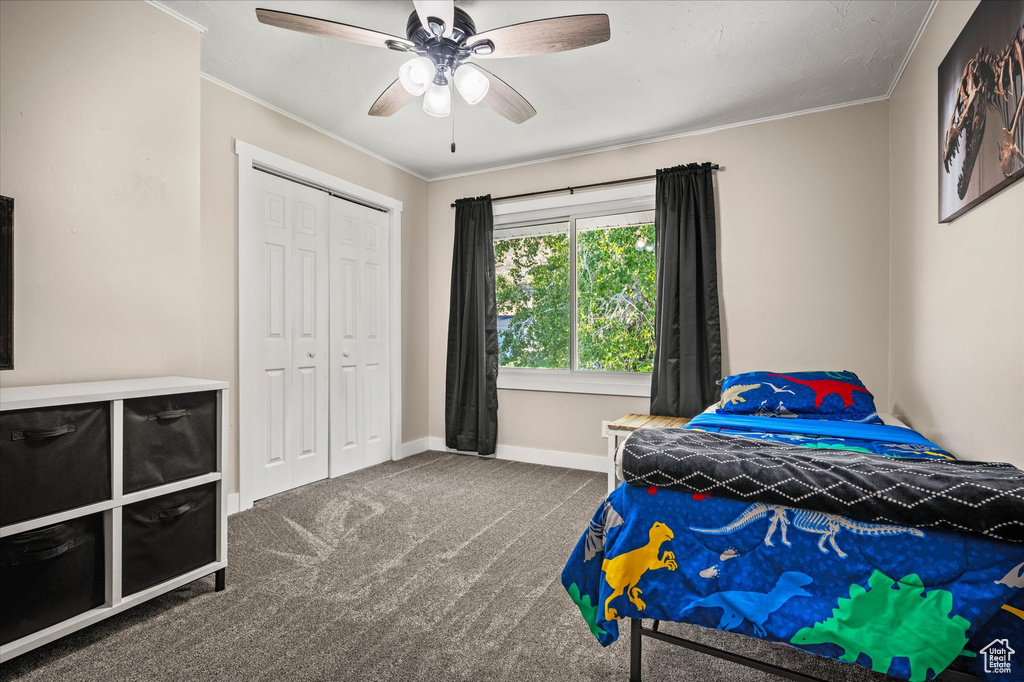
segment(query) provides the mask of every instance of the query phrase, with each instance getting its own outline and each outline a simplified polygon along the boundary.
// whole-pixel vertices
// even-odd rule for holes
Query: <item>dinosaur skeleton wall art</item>
[[[1007,2],[982,2],[969,21],[939,68],[940,160],[939,197],[940,221],[947,223],[1024,175],[1024,26],[1024,0],[1011,0]],[[953,100],[948,97],[956,84]]]

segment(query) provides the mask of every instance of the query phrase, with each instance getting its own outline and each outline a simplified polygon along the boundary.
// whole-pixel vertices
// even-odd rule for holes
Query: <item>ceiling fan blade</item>
[[[371,107],[368,113],[372,116],[379,116],[384,117],[393,115],[412,99],[413,97],[402,85],[399,79],[396,79],[377,99]]]
[[[414,5],[422,26],[427,29],[428,33],[434,33],[429,29],[428,17],[434,17],[444,22],[445,26],[443,35],[447,37],[451,35],[454,22],[454,0],[414,0]]]
[[[493,51],[489,53],[478,51],[475,56],[481,58],[501,58],[553,53],[581,48],[610,40],[610,27],[608,14],[584,14],[545,19],[506,26],[481,33],[470,38],[471,47],[485,41],[493,43]]]
[[[256,12],[258,20],[265,24],[324,37],[337,38],[360,44],[404,51],[414,45],[406,39],[359,27],[323,19],[273,10],[258,8]]]
[[[485,105],[516,124],[520,124],[531,118],[536,114],[536,110],[523,96],[497,76],[478,65],[473,65],[489,79],[490,85],[487,94],[481,102]]]

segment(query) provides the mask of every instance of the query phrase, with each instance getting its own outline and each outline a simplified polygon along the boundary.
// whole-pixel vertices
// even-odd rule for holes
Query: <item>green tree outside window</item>
[[[577,369],[583,371],[651,372],[654,346],[655,267],[653,223],[578,230],[576,243]],[[561,231],[551,234],[536,234],[495,240],[497,306],[499,318],[499,357],[501,366],[570,370],[571,316],[569,223],[551,227]]]

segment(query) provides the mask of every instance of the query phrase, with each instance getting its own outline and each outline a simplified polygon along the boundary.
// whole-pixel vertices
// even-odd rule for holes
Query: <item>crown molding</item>
[[[595,154],[622,149],[712,133],[730,129],[812,114],[887,100],[888,96],[883,95],[860,100],[765,117],[670,135],[574,152],[510,164],[448,175],[431,177],[428,181],[433,182],[516,168],[570,158]]]
[[[218,79],[202,71],[199,77],[226,89],[310,128],[315,131],[400,170],[422,180],[429,182],[431,179],[354,143],[289,112],[265,101],[247,92]]]
[[[207,32],[207,28],[173,9],[162,4],[154,0],[143,0],[144,3],[153,7],[161,11],[201,33]]]
[[[895,77],[886,94],[886,99],[891,98],[913,54],[916,50],[918,44],[923,35],[928,24],[934,12],[938,5],[938,0],[932,0],[931,4],[920,27],[919,28],[905,57]]]

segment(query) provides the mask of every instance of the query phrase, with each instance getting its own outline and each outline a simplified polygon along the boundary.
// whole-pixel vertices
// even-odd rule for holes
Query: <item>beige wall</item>
[[[141,2],[4,2],[0,6],[0,193],[15,198],[15,370],[0,373],[0,385],[11,386],[173,374],[192,375],[200,373],[200,96],[199,85],[200,33]]]
[[[452,199],[487,194],[500,195],[649,174],[660,167],[705,160],[721,163],[727,169],[717,175],[720,237],[720,281],[726,373],[763,369],[848,369],[857,372],[884,406],[888,403],[888,143],[888,104],[877,102],[678,139],[430,183],[428,278],[429,292],[430,436],[444,436],[444,377],[453,222]],[[600,423],[631,411],[646,412],[650,402],[644,399],[499,390],[499,444],[602,455],[604,444],[599,434]]]
[[[897,414],[904,416],[909,424],[961,457],[980,460],[1005,460],[1024,468],[1024,210],[1024,181],[1016,183],[948,225],[937,223],[937,172],[939,141],[937,68],[977,5],[973,2],[941,2],[937,7],[890,101],[891,340],[891,401]]]
[[[403,443],[427,436],[426,346],[422,342],[422,331],[427,325],[427,291],[422,285],[425,275],[427,182],[205,79],[202,83],[202,285],[203,289],[201,367],[202,377],[228,380],[237,386],[237,181],[234,139],[240,140],[402,201]],[[232,492],[237,491],[237,399],[233,394],[230,408],[232,421],[226,471]]]
[[[892,407],[923,432],[963,456],[1024,463],[1024,197],[1021,182],[947,226],[936,221],[936,67],[973,10],[974,3],[941,3],[890,102],[879,102],[429,184],[211,82],[199,80],[200,34],[141,2],[38,3],[7,0],[0,4],[0,192],[16,198],[15,370],[0,374],[3,386],[169,374],[197,375],[237,382],[236,179],[233,140],[237,138],[403,201],[403,441],[444,434],[444,374],[454,199],[487,193],[504,194],[646,174],[659,167],[709,159],[727,167],[718,177],[722,307],[726,370],[844,368],[858,372],[877,396],[879,407]],[[500,444],[600,455],[599,422],[648,407],[645,399],[501,390]],[[227,476],[236,491],[237,441],[233,426]]]

